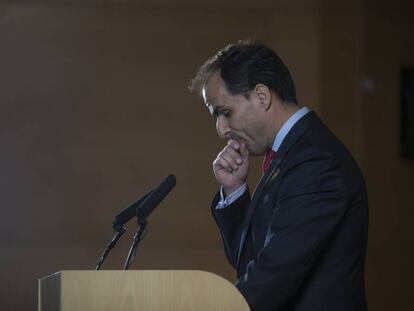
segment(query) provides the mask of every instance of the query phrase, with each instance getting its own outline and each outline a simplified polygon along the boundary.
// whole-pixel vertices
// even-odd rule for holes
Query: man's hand
[[[213,164],[213,169],[217,182],[223,187],[224,193],[226,196],[230,194],[243,184],[247,178],[249,166],[249,152],[244,142],[240,143],[232,139],[228,141],[226,146],[218,155]]]

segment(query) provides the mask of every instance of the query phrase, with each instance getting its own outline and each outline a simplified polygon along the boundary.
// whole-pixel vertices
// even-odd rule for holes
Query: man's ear
[[[255,90],[256,94],[260,101],[260,103],[265,110],[269,110],[272,104],[272,95],[270,90],[266,85],[262,84],[257,84],[255,87],[254,92]]]

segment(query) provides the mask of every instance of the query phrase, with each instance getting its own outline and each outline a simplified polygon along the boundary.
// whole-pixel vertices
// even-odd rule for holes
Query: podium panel
[[[163,270],[157,271],[153,270],[101,271],[64,271],[39,279],[39,292],[38,311],[84,311],[105,310],[109,311],[166,310],[172,311],[179,310],[194,310],[198,311],[209,310],[236,310],[240,311],[249,310],[247,303],[234,285],[223,278],[209,272],[185,270],[181,271]]]

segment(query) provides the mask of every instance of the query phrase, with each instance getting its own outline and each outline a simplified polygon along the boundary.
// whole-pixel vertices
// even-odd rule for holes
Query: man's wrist
[[[220,209],[224,208],[228,206],[237,200],[247,189],[247,185],[248,184],[244,183],[232,192],[230,193],[226,196],[224,195],[224,191],[222,185],[220,188],[220,200],[217,205],[215,209]]]

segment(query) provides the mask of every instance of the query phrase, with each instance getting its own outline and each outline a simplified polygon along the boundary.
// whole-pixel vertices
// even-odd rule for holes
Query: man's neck
[[[301,107],[295,104],[287,103],[282,103],[279,101],[275,103],[273,111],[273,120],[271,124],[270,125],[272,126],[270,138],[268,143],[269,145],[269,150],[272,146],[274,141],[277,134],[290,117],[298,111]]]

